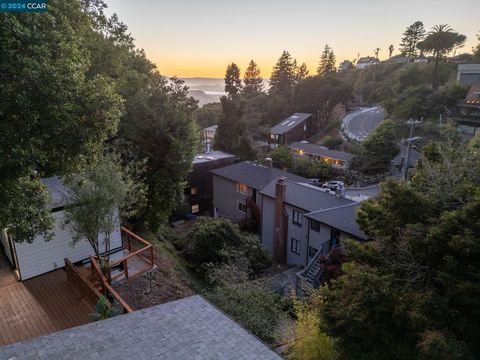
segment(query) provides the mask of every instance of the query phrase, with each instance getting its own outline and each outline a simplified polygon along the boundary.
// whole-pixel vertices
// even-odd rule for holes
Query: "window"
[[[237,184],[237,192],[244,194],[248,194],[247,193],[248,188],[246,184],[238,183]]]
[[[197,187],[191,187],[190,191],[190,195],[197,195]]]
[[[320,232],[320,222],[319,222],[315,220],[310,220],[310,224],[311,230],[316,232]]]
[[[193,205],[192,204],[191,210],[192,214],[195,214],[199,212],[199,205],[197,204]]]
[[[291,238],[291,252],[296,253],[294,254],[300,255],[301,248],[301,244],[300,240],[294,239],[296,238]]]
[[[238,202],[238,210],[244,213],[246,213],[246,204],[241,202]]]
[[[296,225],[301,227],[302,225],[302,220],[303,216],[301,212],[294,210],[293,211],[292,223]]]
[[[313,257],[318,251],[319,250],[315,248],[310,246],[309,249],[309,257]]]

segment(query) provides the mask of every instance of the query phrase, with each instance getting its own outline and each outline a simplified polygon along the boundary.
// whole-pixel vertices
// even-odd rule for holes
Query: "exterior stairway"
[[[95,274],[92,274],[91,269],[82,266],[77,268],[79,273],[83,275],[85,279],[87,279],[92,286],[101,293],[103,293],[103,290],[101,282]]]
[[[296,274],[297,280],[296,288],[296,292],[298,297],[302,297],[307,294],[311,290],[316,288],[322,283],[322,279],[323,275],[321,265],[321,260],[329,256],[331,250],[335,249],[336,247],[331,248],[330,241],[328,241],[323,243],[321,247],[310,261],[306,267],[301,271]]]

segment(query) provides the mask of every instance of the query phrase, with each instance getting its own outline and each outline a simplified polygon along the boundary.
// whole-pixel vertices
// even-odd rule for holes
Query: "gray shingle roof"
[[[278,124],[276,126],[272,127],[270,133],[273,134],[282,134],[290,130],[306,121],[306,120],[312,116],[312,114],[304,113],[295,113],[289,117]]]
[[[333,150],[317,145],[306,142],[295,142],[291,144],[290,143],[289,148],[302,149],[307,154],[324,157],[327,157],[344,161],[348,161],[354,158],[356,156],[350,153],[339,151]]]
[[[305,210],[310,212],[322,209],[326,209],[354,203],[353,201],[330,194],[315,186],[310,185],[306,183],[297,183],[287,180],[286,184],[285,203]],[[263,195],[273,198],[275,197],[275,193],[276,181],[271,181],[260,193]]]
[[[356,211],[360,204],[361,203],[353,203],[335,208],[316,211],[305,215],[308,218],[315,220],[361,239],[366,240],[367,238],[364,232],[360,230],[356,221]]]
[[[250,187],[255,189],[260,190],[274,180],[281,176],[285,176],[287,179],[298,182],[308,182],[308,180],[302,177],[280,170],[280,169],[268,167],[254,162],[245,161],[210,171],[216,175],[225,178],[229,180],[245,184]]]
[[[276,360],[281,358],[264,344],[200,296],[193,296],[187,298],[141,310],[128,314],[62,331],[0,348],[0,359],[30,360],[47,359],[80,359],[84,360],[103,359],[107,360],[138,359],[170,359],[174,360],[191,359],[253,359]]]

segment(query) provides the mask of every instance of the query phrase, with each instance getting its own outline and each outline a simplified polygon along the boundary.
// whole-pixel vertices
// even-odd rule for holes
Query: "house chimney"
[[[284,202],[286,190],[286,178],[282,176],[278,178],[276,182],[275,193],[274,222],[273,256],[275,261],[279,264],[285,264],[287,256],[287,237],[288,215],[284,207]]]
[[[272,158],[267,157],[266,159],[265,157],[265,163],[267,167],[272,168],[273,164]]]

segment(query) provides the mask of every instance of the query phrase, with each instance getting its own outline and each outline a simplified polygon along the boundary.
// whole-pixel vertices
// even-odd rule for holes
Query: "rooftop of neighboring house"
[[[307,217],[351,235],[364,240],[368,239],[364,232],[360,230],[356,221],[356,211],[361,204],[359,203],[352,203],[333,208],[315,211],[305,215]]]
[[[480,64],[459,64],[458,67],[458,72],[464,72],[479,73],[480,71]]]
[[[53,177],[43,178],[42,177],[41,181],[47,188],[47,190],[50,196],[50,208],[55,208],[65,206],[67,201],[69,192],[63,181],[60,177],[54,176]]]
[[[197,295],[104,320],[95,322],[0,348],[0,358],[29,360],[38,359],[103,359],[107,360],[122,359],[222,359],[252,359],[275,360],[281,358],[258,339],[201,297]]]
[[[287,132],[298,125],[303,123],[304,122],[309,118],[313,115],[312,114],[306,113],[295,113],[289,117],[278,124],[276,126],[272,127],[270,133],[273,134],[283,134]]]
[[[372,63],[379,62],[379,59],[375,57],[371,57],[370,56],[366,57],[362,57],[358,59],[356,64],[368,63]]]
[[[260,190],[279,177],[283,176],[292,181],[308,183],[308,179],[304,178],[276,168],[249,161],[245,161],[216,169],[211,171],[213,174],[235,182],[245,184],[250,187],[255,189]]]
[[[348,204],[353,204],[354,202],[345,198],[340,197],[325,191],[319,187],[308,184],[308,181],[298,183],[287,179],[285,182],[286,185],[285,198],[284,202],[290,205],[304,210],[310,212],[319,210],[332,208]],[[276,188],[276,181],[273,181],[267,185],[260,193],[271,198],[275,198]]]
[[[465,101],[467,104],[478,105],[480,104],[480,85],[472,85],[469,90],[465,99]]]
[[[312,144],[303,140],[302,142],[294,142],[288,146],[290,148],[299,149],[304,151],[307,154],[323,157],[326,157],[343,161],[349,161],[356,156],[353,154],[341,151],[331,150],[323,146]]]
[[[231,154],[230,154],[219,151],[209,151],[211,152],[206,152],[198,154],[194,157],[193,164],[203,163],[205,162],[214,161],[227,158],[233,158],[236,156]]]

